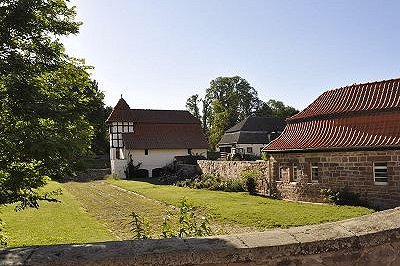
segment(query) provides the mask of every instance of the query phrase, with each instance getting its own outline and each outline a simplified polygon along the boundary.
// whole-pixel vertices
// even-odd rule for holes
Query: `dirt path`
[[[63,184],[64,188],[68,190],[77,200],[81,202],[82,207],[92,216],[104,223],[115,236],[123,240],[132,238],[131,228],[129,222],[131,221],[130,214],[134,211],[147,218],[150,223],[152,236],[158,238],[161,231],[161,226],[166,209],[176,213],[176,207],[168,205],[162,202],[152,199],[147,198],[141,195],[110,184],[104,181],[93,181],[91,182],[68,182]],[[225,224],[218,224],[212,221],[211,222],[212,231],[216,234],[226,234],[248,232],[256,231],[256,228],[242,227],[237,225]]]
[[[69,182],[63,184],[64,188],[68,190],[76,199],[80,201],[82,206],[88,213],[106,224],[109,229],[120,239],[131,239],[132,235],[130,231],[131,228],[129,224],[131,220],[129,215],[134,211],[147,218],[152,226],[151,230],[155,237],[161,231],[158,227],[162,222],[163,213],[170,207],[165,204],[144,197],[136,194],[125,191],[102,181],[95,181],[91,182]]]

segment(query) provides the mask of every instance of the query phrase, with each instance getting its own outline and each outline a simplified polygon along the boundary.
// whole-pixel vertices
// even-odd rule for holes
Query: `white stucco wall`
[[[156,168],[160,168],[172,163],[175,156],[184,156],[189,154],[187,149],[148,149],[148,155],[145,155],[145,150],[125,150],[125,160],[119,160],[115,158],[115,150],[111,149],[110,153],[112,174],[116,175],[120,178],[125,178],[124,171],[128,162],[130,153],[132,155],[133,161],[136,166],[140,161],[142,164],[140,169],[145,169],[149,171],[149,176],[152,177],[152,170]],[[198,154],[199,155],[207,156],[207,149],[192,149],[192,154],[194,155]]]
[[[236,147],[236,149],[241,148],[243,148],[244,153],[247,154],[253,154],[257,156],[261,156],[261,154],[260,149],[264,147],[267,144],[237,144]],[[252,147],[252,153],[248,153],[247,151],[247,147]]]
[[[140,168],[142,169],[146,169],[149,171],[149,175],[151,178],[151,171],[155,168],[160,168],[165,166],[168,164],[172,163],[175,156],[184,156],[189,154],[187,149],[148,149],[148,155],[145,155],[145,150],[128,150],[126,153],[128,159],[130,153],[133,155],[133,160],[135,165],[141,162],[142,164]],[[196,154],[206,156],[208,151],[205,149],[192,149],[192,154],[194,155]]]

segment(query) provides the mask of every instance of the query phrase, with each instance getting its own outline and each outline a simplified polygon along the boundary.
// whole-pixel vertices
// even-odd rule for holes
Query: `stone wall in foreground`
[[[209,265],[254,265],[293,266],[297,265],[328,266],[333,265],[350,266],[395,266],[400,265],[400,208],[397,208],[339,222],[285,229],[279,229],[255,233],[203,238],[123,241],[73,245],[62,245],[5,249],[0,249],[0,265],[39,265],[43,266],[64,265]]]

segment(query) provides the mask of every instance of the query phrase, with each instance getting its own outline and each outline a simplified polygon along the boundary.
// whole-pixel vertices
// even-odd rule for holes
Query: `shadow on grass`
[[[159,178],[151,177],[147,178],[138,178],[130,179],[126,179],[126,181],[132,181],[143,182],[155,185],[169,185],[167,184],[166,184],[160,181]]]

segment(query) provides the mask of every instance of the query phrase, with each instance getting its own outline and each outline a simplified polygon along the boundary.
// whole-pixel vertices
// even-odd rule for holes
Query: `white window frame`
[[[315,165],[311,164],[310,173],[311,171],[311,180],[310,178],[311,183],[319,183],[320,176],[319,172],[319,168],[318,165]],[[313,169],[317,169],[318,177],[318,179],[314,179],[313,170]]]
[[[388,170],[387,163],[385,162],[374,162],[373,167],[374,184],[377,185],[388,185]],[[386,177],[377,177],[376,174],[377,174],[376,170],[386,170]],[[386,178],[387,181],[376,181],[376,178],[383,179],[381,178]],[[376,165],[378,164],[386,164],[384,165]]]
[[[299,170],[297,165],[293,165],[292,168],[292,182],[298,182],[300,178],[299,177]]]
[[[281,182],[283,181],[283,176],[282,171],[283,173],[284,167],[281,165],[280,164],[278,169],[279,171],[278,176],[278,180],[276,181]]]

